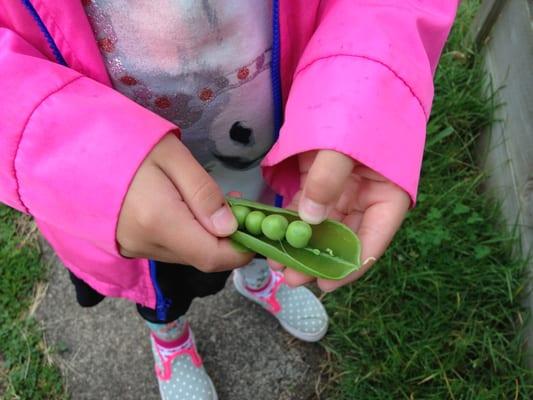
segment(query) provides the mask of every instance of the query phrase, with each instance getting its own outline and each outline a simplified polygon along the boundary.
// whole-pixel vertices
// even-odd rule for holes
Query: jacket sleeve
[[[58,230],[93,244],[98,248],[111,254],[118,255],[115,232],[121,205],[136,170],[156,143],[175,126],[106,86],[79,74],[75,71],[50,61],[14,32],[0,27],[0,201],[12,207],[32,215],[37,219]]]
[[[299,189],[298,170],[295,155],[309,150],[328,149],[339,151],[380,173],[405,190],[415,203],[425,139],[425,131],[433,96],[433,76],[439,57],[453,21],[458,4],[458,0],[369,0],[363,1],[341,0],[327,0],[322,2],[317,19],[317,26],[303,53],[295,72],[285,108],[285,120],[278,140],[263,162],[265,178],[277,192],[290,198]]]

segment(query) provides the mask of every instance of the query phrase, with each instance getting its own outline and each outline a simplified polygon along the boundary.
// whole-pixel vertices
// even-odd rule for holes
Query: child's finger
[[[283,270],[285,268],[282,264],[270,259],[267,259],[267,263],[271,269],[279,271]]]
[[[289,268],[285,268],[284,272],[285,282],[289,287],[297,287],[315,280],[315,278],[311,276]]]
[[[237,252],[228,239],[221,239],[212,235],[197,221],[185,205],[181,210],[177,209],[173,210],[172,215],[168,215],[169,221],[161,231],[161,241],[163,246],[174,254],[176,258],[184,259],[186,263],[191,265],[205,272],[212,272],[233,269],[245,265],[253,258],[253,254],[248,252]]]
[[[176,263],[191,265],[207,272],[234,268],[245,264],[254,256],[250,253],[239,253],[232,247],[227,239],[219,239],[206,230],[198,221],[180,195],[175,186],[164,172],[156,165],[148,163],[140,168],[129,189],[122,208],[117,229],[117,241],[119,245],[121,254],[128,257],[147,258]]]
[[[409,206],[409,200],[407,195],[405,195],[405,201],[397,200],[375,204],[369,207],[364,213],[357,232],[361,242],[362,253],[361,258],[363,264],[361,268],[342,280],[336,281],[321,279],[317,279],[317,284],[323,291],[330,292],[342,286],[359,278],[380,258],[387,248],[401,225]]]
[[[124,257],[131,258],[143,258],[150,259],[162,262],[178,264],[183,264],[184,262],[181,258],[177,258],[176,253],[164,247],[159,246],[151,244],[147,244],[142,251],[135,252],[131,252],[125,249],[121,249],[121,253]]]
[[[351,174],[355,164],[352,158],[340,153],[329,150],[321,150],[317,154],[307,174],[303,189],[303,193],[299,203],[299,211],[300,217],[308,223],[317,224],[326,219],[330,211],[336,204],[344,189],[345,183],[347,179]]]
[[[213,234],[220,237],[229,236],[237,229],[237,222],[225,200],[224,196],[216,182],[196,160],[191,153],[176,137],[169,135],[168,145],[161,148],[156,155],[158,164],[174,184],[186,203],[203,227]]]

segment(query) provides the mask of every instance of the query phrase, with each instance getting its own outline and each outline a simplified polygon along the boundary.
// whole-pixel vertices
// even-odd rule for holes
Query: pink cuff
[[[296,77],[289,94],[285,114],[285,121],[278,140],[262,162],[264,178],[274,190],[289,199],[299,190],[299,172],[296,155],[310,150],[331,149],[347,155],[383,175],[406,191],[414,204],[416,197],[425,139],[426,119],[422,107],[410,88],[387,67],[379,63],[364,58],[340,56],[317,61],[303,69]],[[344,79],[338,74],[345,71],[351,79]]]

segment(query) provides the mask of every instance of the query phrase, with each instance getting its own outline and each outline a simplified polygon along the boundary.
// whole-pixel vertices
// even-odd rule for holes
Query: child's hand
[[[301,188],[287,208],[298,210],[301,218],[310,223],[319,223],[327,217],[341,221],[357,233],[361,241],[363,266],[357,271],[340,281],[317,279],[318,286],[325,291],[332,291],[362,276],[385,251],[402,222],[410,204],[409,196],[400,188],[369,168],[355,162],[350,158],[338,152],[327,150],[305,152],[299,156]],[[293,287],[315,279],[287,267],[285,274],[286,282]],[[272,268],[280,269],[280,265],[270,261]]]
[[[217,184],[197,162],[187,148],[172,134],[167,134],[144,161],[137,172],[126,195],[119,218],[116,238],[123,256],[137,258],[148,258],[161,261],[191,265],[205,272],[233,269],[249,262],[252,257],[251,253],[239,253],[233,248],[228,239],[219,238],[231,235],[237,228],[237,223]]]

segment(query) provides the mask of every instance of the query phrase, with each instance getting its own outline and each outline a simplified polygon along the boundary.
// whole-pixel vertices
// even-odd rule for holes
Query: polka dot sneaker
[[[152,349],[155,360],[155,370],[159,385],[160,392],[162,400],[181,400],[185,399],[198,400],[217,400],[218,398],[213,383],[202,365],[202,361],[197,352],[193,334],[188,324],[184,334],[173,342],[164,342],[152,333],[151,338]]]
[[[270,276],[268,282],[264,288],[256,290],[252,289],[246,287],[242,273],[236,269],[233,274],[233,282],[236,289],[243,296],[259,304],[277,318],[283,328],[297,338],[304,341],[313,342],[320,340],[326,333],[328,326],[328,316],[321,302],[310,290],[303,286],[292,288],[288,287],[284,282],[284,278],[282,272],[270,270]]]

